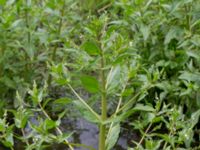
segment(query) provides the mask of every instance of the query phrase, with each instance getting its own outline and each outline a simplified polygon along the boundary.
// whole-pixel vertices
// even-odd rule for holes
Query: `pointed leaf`
[[[106,150],[111,150],[113,148],[117,141],[119,137],[120,130],[120,126],[121,125],[118,124],[114,125],[111,129],[111,130],[108,135],[106,141]]]

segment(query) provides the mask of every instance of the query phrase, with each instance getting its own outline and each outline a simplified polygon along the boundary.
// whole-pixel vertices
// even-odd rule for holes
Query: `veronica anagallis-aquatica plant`
[[[135,111],[133,110],[129,111],[129,110],[141,95],[145,96],[147,90],[153,86],[152,84],[148,83],[141,87],[141,89],[133,96],[129,99],[123,102],[123,94],[126,90],[129,78],[131,77],[128,70],[123,79],[123,85],[120,85],[120,89],[117,94],[119,99],[114,112],[108,116],[108,112],[109,110],[108,106],[110,99],[109,97],[112,95],[111,88],[110,86],[115,82],[121,82],[120,79],[118,81],[114,79],[121,74],[121,70],[123,73],[123,69],[119,69],[120,67],[114,64],[107,64],[109,61],[110,52],[107,51],[106,45],[106,39],[109,21],[107,15],[102,15],[98,21],[94,23],[96,24],[99,28],[94,32],[96,33],[92,40],[88,39],[80,46],[90,57],[94,57],[97,61],[96,67],[95,69],[96,71],[94,76],[90,75],[80,75],[79,77],[82,85],[85,89],[93,94],[98,94],[100,98],[100,112],[98,113],[98,109],[94,109],[79,93],[73,86],[75,86],[74,80],[70,79],[70,73],[64,63],[52,66],[52,75],[55,82],[61,85],[67,85],[68,87],[76,97],[78,99],[73,102],[82,109],[87,112],[84,117],[87,118],[91,118],[88,120],[98,124],[99,130],[99,150],[108,150],[113,148],[116,143],[119,136],[120,130],[120,122],[130,115]],[[98,77],[99,81],[95,78]],[[116,84],[114,88],[117,88]]]

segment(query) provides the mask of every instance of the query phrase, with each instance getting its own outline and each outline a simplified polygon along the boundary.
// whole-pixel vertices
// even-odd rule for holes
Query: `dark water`
[[[84,119],[80,118],[77,118],[72,120],[68,118],[64,118],[66,119],[63,119],[60,128],[64,133],[68,133],[73,131],[73,133],[69,140],[70,142],[75,143],[80,143],[91,147],[97,150],[98,148],[98,127],[94,124],[89,122]],[[135,140],[139,138],[138,137],[135,133],[129,131],[128,128],[124,128],[124,130],[122,126],[122,129],[120,133],[120,136],[115,147],[111,150],[127,150],[128,146],[131,142],[131,140]],[[45,149],[47,150],[68,150],[67,146],[63,144],[54,144],[47,148]],[[16,143],[15,141],[15,146],[14,150],[24,150],[24,144],[18,141]],[[75,150],[88,150],[88,148],[78,147],[74,147]],[[6,150],[5,148],[1,148],[1,146],[0,145],[0,150]],[[31,129],[29,128],[28,128],[27,131]],[[34,121],[34,120],[35,119],[31,120]]]

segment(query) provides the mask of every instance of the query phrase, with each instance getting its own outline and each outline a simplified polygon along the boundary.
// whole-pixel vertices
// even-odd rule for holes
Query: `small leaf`
[[[106,139],[106,150],[111,150],[113,148],[117,141],[119,137],[120,130],[120,126],[121,125],[117,124],[113,126],[110,131]]]
[[[55,82],[60,85],[66,85],[68,82],[68,80],[63,78],[59,78],[55,79]]]
[[[16,88],[16,85],[14,81],[10,78],[6,76],[5,76],[1,78],[0,77],[0,82],[2,82],[4,84],[8,87],[14,89]]]
[[[139,104],[138,104],[132,109],[136,110],[145,111],[149,111],[153,112],[156,110],[152,107],[147,105]]]
[[[5,120],[1,119],[0,120],[0,132],[3,132],[5,130],[6,124],[5,125]]]
[[[100,49],[95,42],[89,41],[85,42],[82,46],[82,49],[86,51],[89,55],[99,55],[101,50]]]
[[[172,39],[176,39],[182,36],[182,29],[179,29],[181,28],[174,26],[176,27],[172,27],[169,31],[168,33],[167,31],[167,35],[166,33],[164,44],[169,44]]]
[[[35,48],[33,44],[32,43],[28,43],[25,45],[25,49],[27,54],[31,60],[33,60],[35,53]]]
[[[200,110],[197,111],[193,113],[192,112],[191,119],[191,128],[192,128],[198,123],[200,115]]]
[[[23,100],[21,96],[17,90],[16,92],[16,98],[14,102],[14,106],[15,108],[19,107],[23,107]]]
[[[142,23],[140,30],[142,32],[144,40],[145,42],[148,38],[150,33],[150,29],[149,26],[143,25]]]
[[[7,133],[5,135],[5,140],[4,141],[0,141],[4,144],[4,146],[12,148],[10,147],[13,147],[14,143],[13,135],[12,130],[12,126],[11,126],[7,129]]]
[[[112,68],[107,77],[106,86],[106,87],[108,90],[109,91],[110,91],[119,85],[120,81],[120,74],[121,68],[119,65],[117,66],[113,68]]]
[[[53,128],[56,127],[57,124],[55,123],[57,122],[49,119],[46,119],[44,123],[44,126],[45,130],[48,130]]]
[[[56,141],[57,139],[58,143],[61,143],[72,136],[73,132],[68,134],[67,133],[61,134],[63,135],[58,135]]]
[[[68,104],[72,102],[72,100],[68,98],[58,98],[60,99],[56,99],[53,103],[55,104],[59,104],[64,105]]]
[[[20,19],[17,19],[19,20],[14,21],[11,26],[11,28],[15,28],[24,20]]]
[[[51,71],[52,71],[51,73],[54,78],[54,80],[57,84],[62,85],[66,85],[69,81],[70,83],[70,76],[68,71],[64,64],[60,63],[61,64],[51,66]]]

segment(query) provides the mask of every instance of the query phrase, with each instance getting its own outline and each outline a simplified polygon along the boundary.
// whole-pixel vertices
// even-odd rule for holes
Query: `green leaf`
[[[55,104],[59,104],[64,105],[68,104],[72,102],[72,100],[68,98],[58,98],[60,99],[56,99],[53,103]]]
[[[95,42],[91,41],[88,41],[84,43],[81,47],[82,49],[86,51],[89,55],[99,55],[101,50]]]
[[[61,134],[63,135],[58,135],[56,141],[57,139],[58,143],[62,143],[63,142],[67,139],[71,137],[73,134],[73,132],[68,134],[67,133]]]
[[[16,108],[24,106],[23,105],[23,100],[21,96],[17,90],[16,92],[16,98],[14,102],[14,107]]]
[[[196,60],[200,59],[200,55],[199,51],[195,51],[190,50],[186,51],[186,54],[191,57],[198,59]]]
[[[50,120],[51,119],[46,119],[44,123],[44,129],[47,130],[51,129],[57,126],[56,121]]]
[[[118,64],[118,66],[113,67],[110,71],[107,77],[106,85],[106,89],[109,91],[111,91],[117,87],[120,83],[120,76],[121,68]]]
[[[26,126],[29,116],[30,118],[31,113],[25,110],[25,109],[20,108],[15,112],[16,111],[12,111],[15,117],[14,119],[16,127],[19,128],[24,128]]]
[[[7,86],[8,87],[14,89],[16,88],[16,84],[12,79],[7,76],[2,77],[0,78],[0,82],[1,82]]]
[[[93,76],[84,75],[80,77],[81,81],[81,82],[84,88],[88,91],[92,93],[96,93],[100,91],[98,90],[100,90],[98,80],[97,82],[96,78],[92,77]]]
[[[152,107],[147,105],[140,104],[138,104],[132,109],[142,111],[148,111],[153,112],[156,110]]]
[[[200,83],[200,77],[199,79],[200,73],[192,73],[187,71],[183,71],[182,74],[177,78],[181,79],[186,80],[190,82],[191,81]]]
[[[144,40],[145,42],[148,38],[150,33],[150,27],[143,24],[142,23],[140,30],[142,32]]]
[[[155,140],[149,139],[151,140],[145,140],[145,148],[149,150],[158,150],[160,146],[163,141],[164,140]]]
[[[13,147],[14,144],[13,133],[10,131],[6,133],[5,141],[3,141],[1,142],[5,145],[3,146],[9,147]]]
[[[3,132],[4,131],[6,126],[5,121],[4,119],[0,119],[0,132]]]
[[[181,37],[182,35],[182,29],[176,26],[172,27],[171,28],[169,31],[170,32],[166,32],[168,33],[166,34],[164,44],[169,44],[172,39],[177,39]]]
[[[31,90],[32,89],[28,90],[28,92],[31,96],[32,97],[32,101],[35,107],[38,103],[39,101],[38,97],[39,98],[38,94],[39,96],[39,91],[38,91],[36,82],[34,81],[33,85],[33,89]]]
[[[54,78],[53,78],[56,83],[60,85],[66,85],[69,81],[70,83],[70,76],[68,70],[63,63],[58,63],[60,64],[51,66],[52,73],[51,71],[51,73]]]
[[[179,132],[179,138],[184,141],[186,148],[189,148],[190,147],[193,140],[194,132],[192,128],[184,128],[183,130]]]
[[[198,123],[200,115],[200,110],[197,111],[193,113],[192,112],[191,119],[191,128],[192,128]]]
[[[24,20],[20,19],[17,19],[19,20],[14,21],[11,26],[11,28],[15,28],[20,25],[20,23]]]
[[[120,129],[120,124],[117,124],[113,126],[107,136],[106,141],[106,150],[111,150],[113,148],[117,141],[119,137]]]
[[[27,54],[31,60],[33,60],[35,53],[35,48],[33,44],[32,43],[28,43],[25,45],[25,49]],[[28,61],[27,63],[29,63]]]
[[[56,81],[55,82],[60,85],[65,85],[70,81],[64,78],[58,78],[54,80]]]

